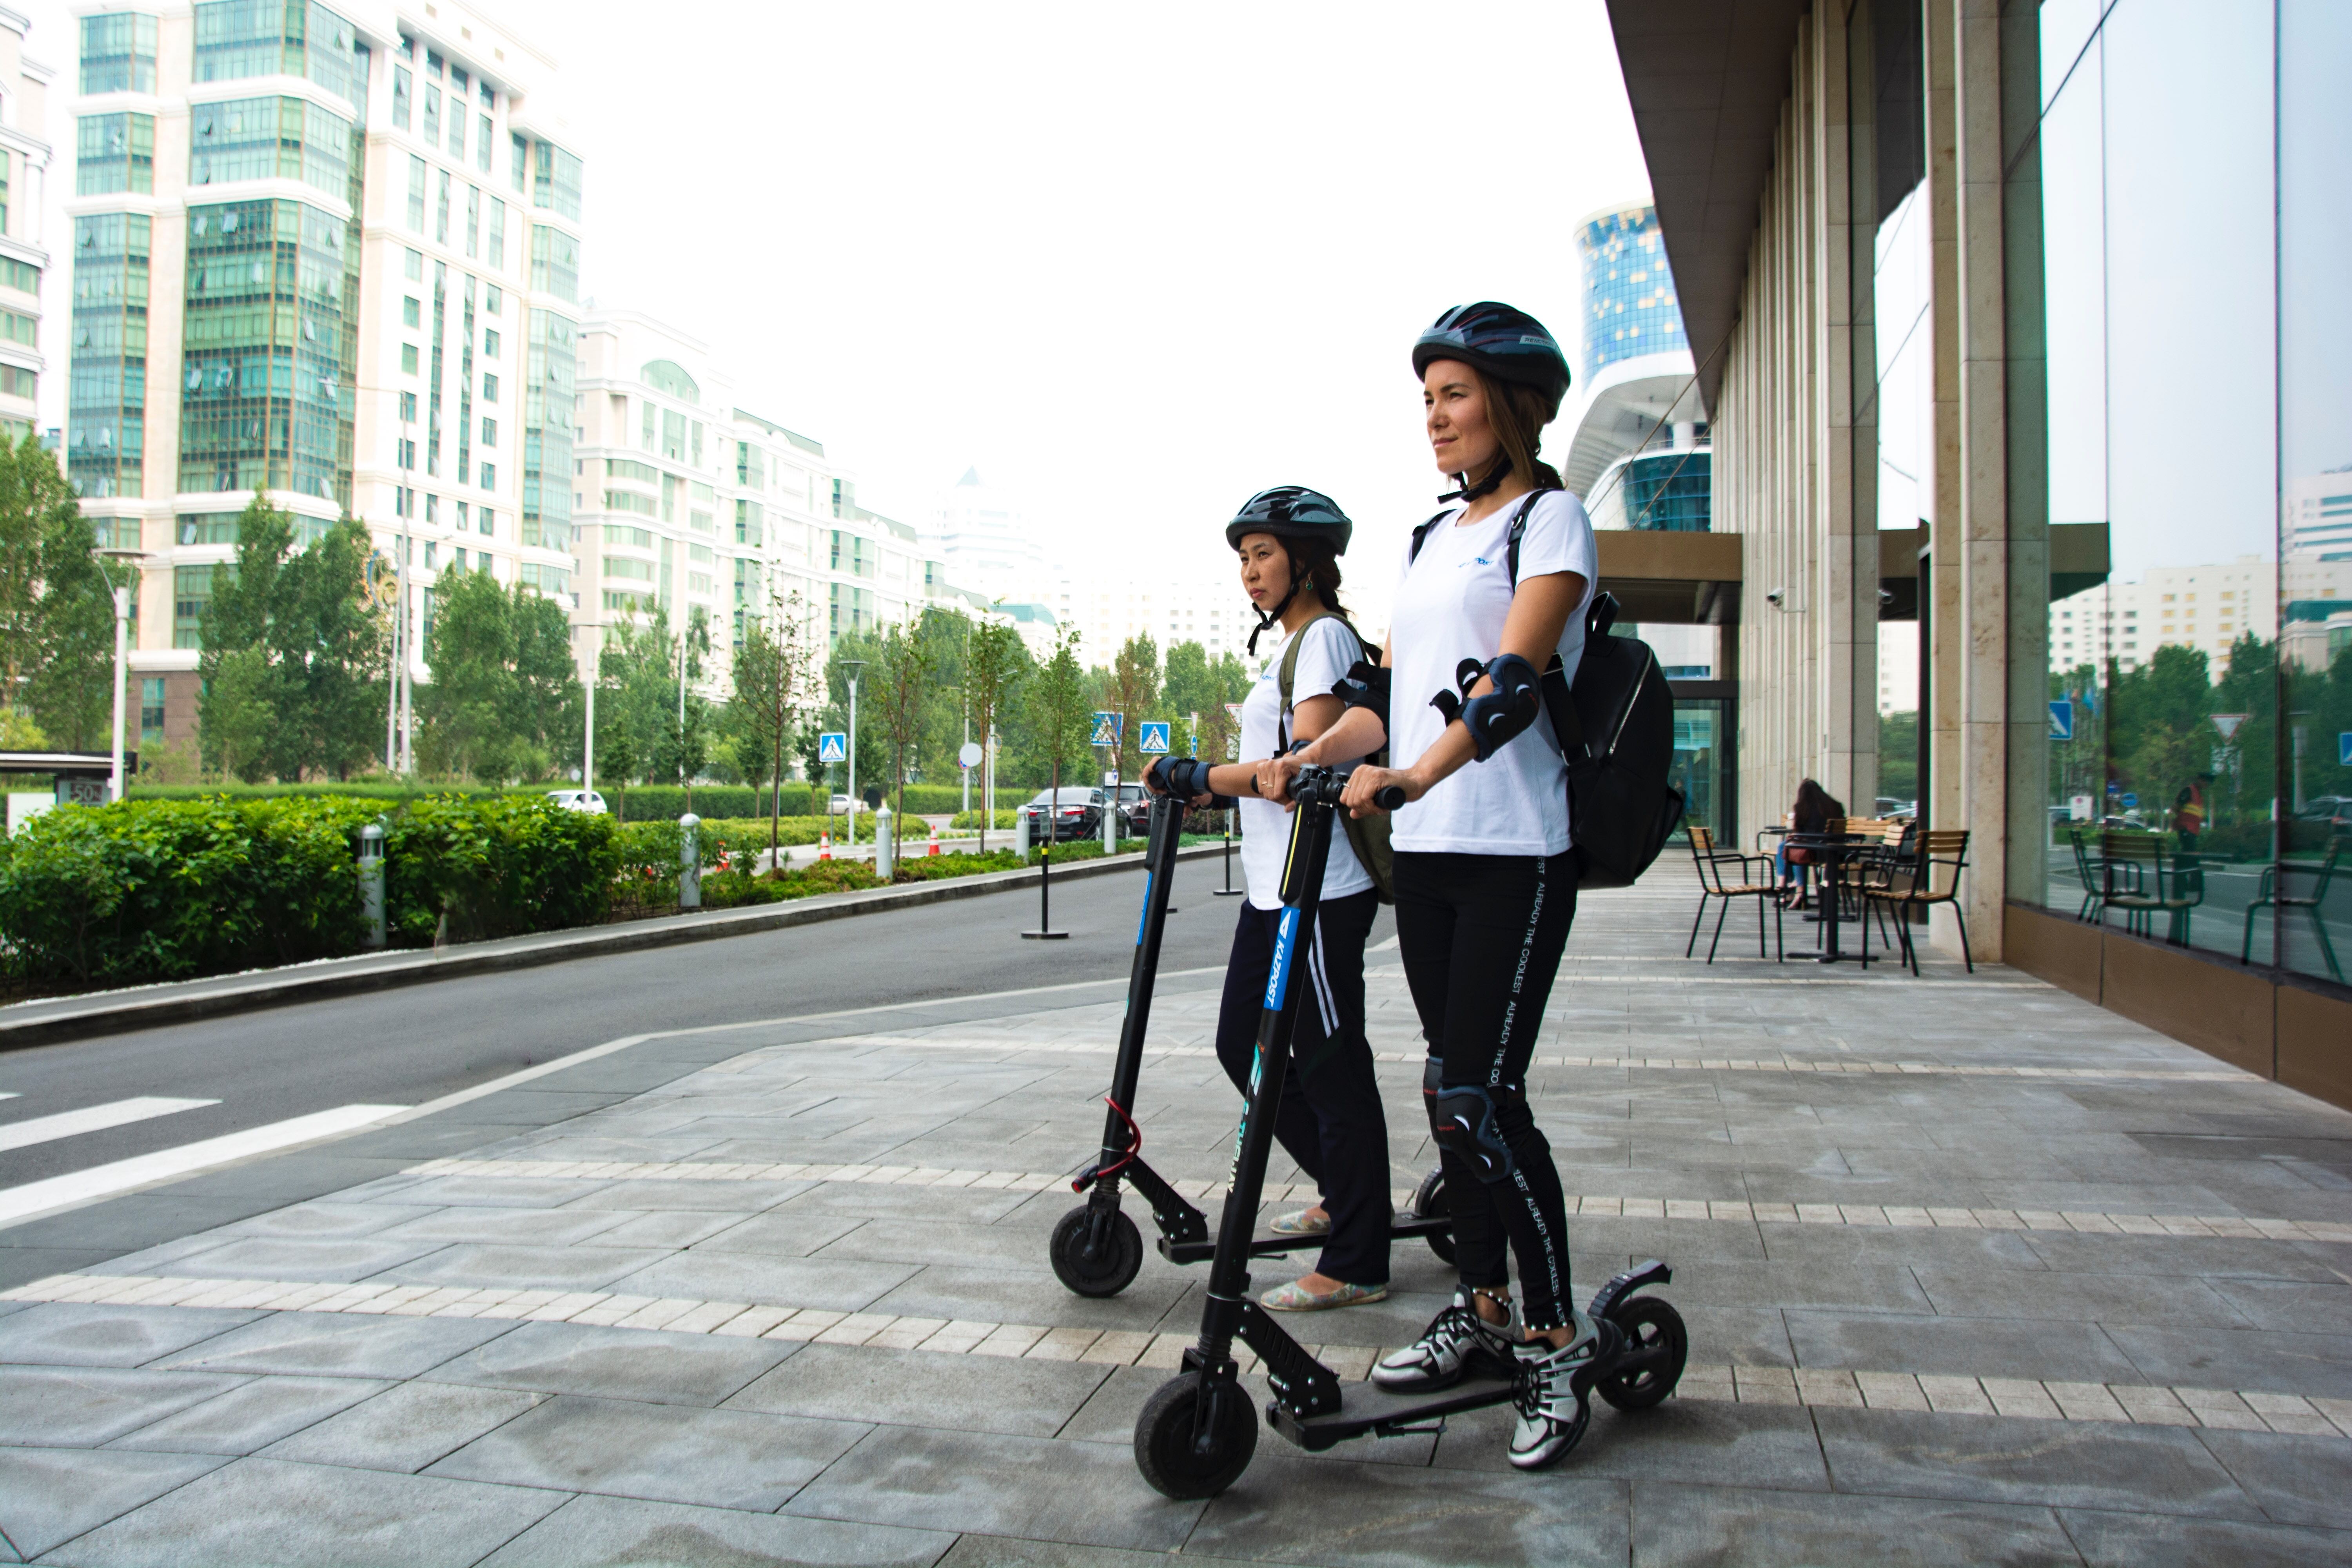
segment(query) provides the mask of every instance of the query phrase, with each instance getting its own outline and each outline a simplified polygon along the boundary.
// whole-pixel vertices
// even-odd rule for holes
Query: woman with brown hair
[[[1801,783],[1790,816],[1790,832],[1794,835],[1817,835],[1825,831],[1829,822],[1844,818],[1845,807],[1815,781],[1808,777]],[[1801,871],[1792,874],[1791,868],[1811,863],[1811,851],[1801,846],[1792,847],[1784,840],[1778,852],[1780,892],[1779,897],[1783,907],[1793,907],[1801,894]]]
[[[1343,800],[1360,817],[1391,785],[1403,791],[1392,828],[1399,951],[1428,1047],[1423,1094],[1444,1166],[1457,1247],[1458,1291],[1414,1344],[1381,1359],[1371,1374],[1384,1388],[1443,1389],[1475,1368],[1526,1373],[1508,1459],[1523,1469],[1551,1464],[1580,1437],[1601,1331],[1571,1300],[1565,1205],[1558,1172],[1528,1104],[1527,1071],[1575,910],[1576,879],[1564,760],[1537,693],[1540,671],[1556,658],[1572,680],[1597,569],[1593,534],[1583,507],[1537,454],[1543,426],[1555,417],[1570,376],[1563,355],[1539,321],[1505,304],[1484,302],[1448,310],[1415,343],[1412,363],[1423,384],[1427,437],[1438,469],[1455,479],[1452,506],[1415,531],[1396,594],[1386,655],[1394,696],[1385,724],[1393,766],[1356,768]],[[1354,708],[1298,760],[1338,763],[1372,752],[1380,736],[1370,708]],[[1516,1257],[1520,1291],[1515,1303],[1508,1284]],[[1478,670],[1455,699],[1462,670]]]

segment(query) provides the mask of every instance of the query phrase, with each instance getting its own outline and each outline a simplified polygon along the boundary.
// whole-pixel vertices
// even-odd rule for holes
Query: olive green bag
[[[1370,876],[1381,904],[1395,903],[1391,816],[1386,813],[1358,818],[1342,812],[1339,818],[1358,859]],[[1367,644],[1347,618],[1328,612],[1305,622],[1291,637],[1282,658],[1277,674],[1281,713],[1277,718],[1278,750],[1287,752],[1289,742],[1285,716],[1292,710],[1295,676],[1305,632],[1320,619],[1339,619],[1358,643],[1361,660],[1377,664],[1381,651]],[[1366,760],[1370,765],[1386,766],[1388,752],[1385,747]]]

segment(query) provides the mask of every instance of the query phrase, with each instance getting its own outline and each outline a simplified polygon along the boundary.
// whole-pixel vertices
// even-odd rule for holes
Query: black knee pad
[[[1499,1112],[1524,1106],[1524,1091],[1505,1088],[1488,1089],[1473,1086],[1442,1086],[1424,1089],[1433,1137],[1441,1148],[1465,1161],[1486,1184],[1508,1181],[1517,1170],[1517,1163],[1502,1129]],[[1430,1076],[1433,1077],[1437,1063],[1432,1062]]]

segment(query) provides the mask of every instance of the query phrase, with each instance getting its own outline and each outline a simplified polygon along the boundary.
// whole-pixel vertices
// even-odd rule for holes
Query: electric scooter
[[[1141,1131],[1132,1116],[1185,804],[1173,794],[1154,795],[1150,808],[1144,898],[1129,989],[1099,1155],[1071,1179],[1072,1189],[1088,1200],[1066,1213],[1052,1232],[1048,1255],[1056,1276],[1072,1292],[1093,1299],[1116,1295],[1135,1279],[1144,1256],[1139,1231],[1120,1207],[1120,1183],[1129,1184],[1150,1205],[1162,1257],[1181,1265],[1208,1260],[1214,1253],[1206,1215],[1140,1158]],[[1425,1175],[1405,1211],[1391,1225],[1391,1239],[1423,1238],[1443,1261],[1452,1262],[1454,1251],[1442,1170]],[[1322,1234],[1257,1237],[1247,1243],[1250,1256],[1277,1255],[1322,1246]],[[1255,1201],[1241,1213],[1239,1236],[1250,1237],[1255,1228]]]
[[[1516,1365],[1508,1375],[1469,1375],[1444,1390],[1393,1393],[1367,1383],[1347,1385],[1286,1332],[1250,1295],[1246,1238],[1260,1199],[1300,998],[1292,973],[1296,954],[1311,942],[1321,879],[1305,870],[1320,867],[1345,777],[1327,768],[1303,768],[1290,786],[1297,803],[1282,894],[1284,907],[1245,1109],[1236,1134],[1232,1176],[1212,1265],[1199,1342],[1182,1353],[1182,1370],[1150,1396],[1138,1418],[1133,1444],[1139,1467],[1149,1484],[1171,1499],[1192,1500],[1219,1495],[1244,1473],[1255,1449],[1257,1423],[1231,1350],[1237,1337],[1259,1356],[1274,1396],[1265,1411],[1269,1426],[1302,1448],[1319,1452],[1351,1437],[1437,1432],[1447,1415],[1517,1400],[1526,1373]],[[1687,1330],[1670,1303],[1634,1292],[1672,1279],[1667,1265],[1654,1259],[1613,1277],[1591,1300],[1589,1312],[1601,1326],[1601,1345],[1577,1385],[1579,1440],[1590,1418],[1586,1394],[1594,1390],[1621,1411],[1653,1407],[1674,1391],[1687,1359]]]

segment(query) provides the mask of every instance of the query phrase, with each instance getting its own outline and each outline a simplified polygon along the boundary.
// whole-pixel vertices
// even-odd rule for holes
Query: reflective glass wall
[[[2020,701],[2046,700],[2047,716],[2012,758],[2013,797],[2044,821],[2013,823],[2011,895],[2161,940],[2337,980],[2352,951],[2352,302],[2342,259],[2352,251],[2352,125],[2341,92],[2352,74],[2352,7],[2332,0],[2214,6],[2193,0],[2047,0],[2007,8],[2006,73],[2012,521],[2019,536],[2012,651],[2046,644],[2046,678],[2015,688]],[[2090,555],[2084,542],[2104,543],[2105,576],[2062,569]]]

